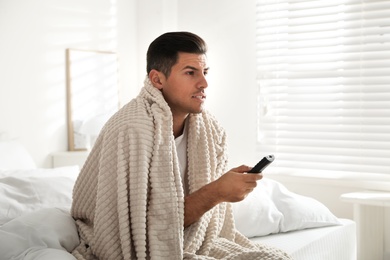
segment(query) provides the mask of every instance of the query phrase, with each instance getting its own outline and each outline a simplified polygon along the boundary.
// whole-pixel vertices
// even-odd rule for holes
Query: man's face
[[[208,70],[206,63],[206,56],[202,54],[181,53],[179,54],[177,63],[171,68],[171,72],[168,78],[164,78],[161,90],[164,97],[171,109],[173,116],[186,116],[190,113],[201,113],[206,98],[205,89],[208,85],[205,77]]]

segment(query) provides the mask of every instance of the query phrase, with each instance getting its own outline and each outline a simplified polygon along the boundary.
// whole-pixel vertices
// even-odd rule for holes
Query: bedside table
[[[78,165],[81,169],[85,162],[89,154],[89,151],[67,151],[65,152],[58,152],[52,153],[52,168],[59,167],[75,165]]]
[[[383,259],[384,253],[385,235],[384,237],[385,217],[384,207],[390,207],[390,192],[374,191],[363,191],[361,192],[357,192],[342,194],[340,198],[343,202],[353,203],[354,212],[353,213],[353,218],[357,225],[357,241],[358,259]]]

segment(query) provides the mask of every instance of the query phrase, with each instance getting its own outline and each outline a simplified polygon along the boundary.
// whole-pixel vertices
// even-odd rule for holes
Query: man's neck
[[[181,135],[182,135],[184,128],[184,124],[186,119],[188,115],[184,116],[173,116],[173,133],[175,138],[176,138]]]

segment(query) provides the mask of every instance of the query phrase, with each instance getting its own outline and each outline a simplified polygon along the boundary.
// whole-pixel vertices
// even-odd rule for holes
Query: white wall
[[[65,60],[65,48],[79,48],[97,50],[115,50],[119,52],[121,86],[125,86],[121,91],[123,101],[129,99],[130,92],[127,86],[132,85],[137,76],[136,63],[137,57],[136,44],[136,6],[134,1],[122,0],[43,0],[39,1],[21,0],[0,0],[0,127],[0,131],[6,131],[13,137],[19,139],[33,156],[38,166],[43,167],[51,167],[51,152],[67,150]]]

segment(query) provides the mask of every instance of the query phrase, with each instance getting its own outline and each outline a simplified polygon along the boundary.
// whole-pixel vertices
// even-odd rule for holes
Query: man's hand
[[[187,227],[196,221],[206,212],[218,204],[224,202],[237,202],[243,200],[257,185],[256,181],[262,179],[262,174],[246,174],[245,172],[249,171],[251,167],[243,165],[232,169],[223,175],[218,179],[204,186],[200,189],[193,193],[192,193],[185,197],[185,213],[184,226]]]
[[[243,174],[248,171],[252,168],[247,166],[242,165],[227,172],[214,182],[210,183],[216,191],[216,195],[219,202],[237,202],[243,200],[257,185],[257,181],[263,178],[262,173],[256,174]]]

